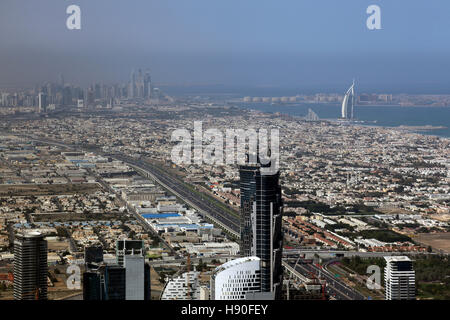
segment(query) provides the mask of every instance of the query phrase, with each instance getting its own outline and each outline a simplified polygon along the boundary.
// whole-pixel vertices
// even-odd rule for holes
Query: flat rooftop
[[[387,262],[397,262],[408,261],[412,261],[409,257],[405,256],[384,256],[384,258],[386,261]]]

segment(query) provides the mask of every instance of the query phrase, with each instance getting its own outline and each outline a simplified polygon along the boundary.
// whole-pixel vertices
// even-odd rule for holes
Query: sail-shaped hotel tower
[[[353,119],[354,117],[354,112],[355,92],[355,82],[354,80],[351,86],[347,91],[345,95],[343,100],[342,105],[341,117],[344,119]]]

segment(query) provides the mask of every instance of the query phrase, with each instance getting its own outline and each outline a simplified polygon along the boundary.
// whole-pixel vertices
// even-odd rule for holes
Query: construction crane
[[[326,281],[324,280],[321,282],[320,280],[321,274],[319,269],[319,276],[317,276],[314,272],[310,271],[309,273],[310,277],[313,281],[313,284],[316,284],[321,285],[321,292],[322,300],[327,300],[326,295]]]

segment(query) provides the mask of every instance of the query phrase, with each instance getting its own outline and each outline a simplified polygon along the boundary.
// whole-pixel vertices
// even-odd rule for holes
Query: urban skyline
[[[324,317],[351,314],[357,304],[367,304],[363,311],[377,310],[383,318],[388,313],[375,305],[408,302],[408,311],[428,300],[450,301],[450,73],[448,33],[450,4],[443,0],[427,3],[417,0],[284,1],[280,3],[269,0],[228,1],[138,0],[131,2],[103,0],[52,1],[2,0],[0,4],[0,255],[0,305],[17,305],[26,300],[52,301],[66,309],[61,316],[73,309],[91,315],[83,306],[113,300],[96,309],[105,317],[114,310],[148,312],[151,317],[162,311],[165,318],[273,318],[293,308],[300,317],[307,310]],[[29,310],[37,314],[42,303],[36,301]],[[127,308],[131,300],[144,308]],[[88,301],[71,309],[74,300]],[[51,306],[45,314],[56,315]]]

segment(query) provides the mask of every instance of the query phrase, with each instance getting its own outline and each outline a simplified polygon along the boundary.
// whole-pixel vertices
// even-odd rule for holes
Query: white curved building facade
[[[347,91],[344,97],[342,104],[341,117],[344,119],[353,119],[354,115],[354,111],[355,91],[355,82],[353,81],[352,85]]]
[[[261,292],[260,262],[260,258],[256,257],[245,257],[230,261],[216,268],[211,277],[211,300],[244,300],[247,293]]]

